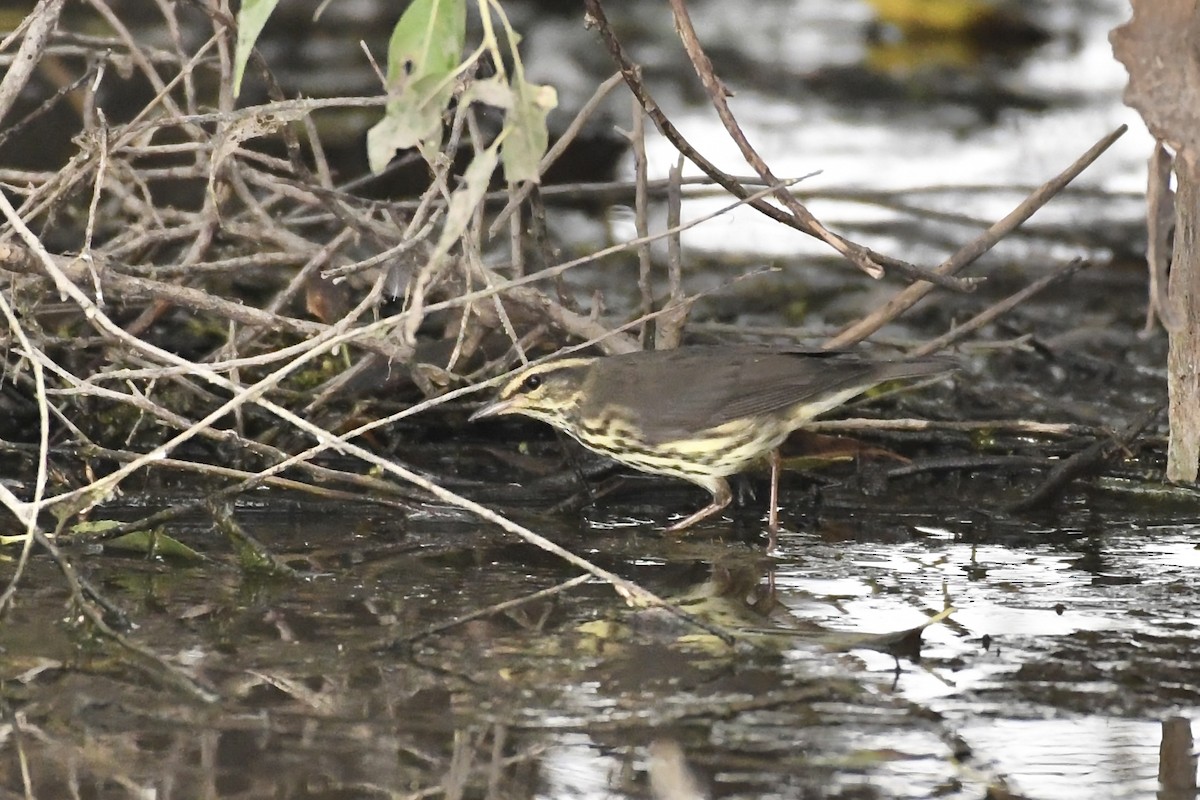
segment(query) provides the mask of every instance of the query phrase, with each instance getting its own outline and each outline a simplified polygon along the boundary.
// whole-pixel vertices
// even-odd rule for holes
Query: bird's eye
[[[543,382],[542,376],[538,374],[534,374],[527,377],[522,384],[522,389],[525,391],[533,391],[539,388]]]

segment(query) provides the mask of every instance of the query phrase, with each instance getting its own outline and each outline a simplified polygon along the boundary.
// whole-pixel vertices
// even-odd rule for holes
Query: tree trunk
[[[1182,324],[1169,333],[1168,381],[1170,428],[1167,471],[1167,479],[1172,481],[1195,482],[1200,461],[1200,174],[1190,152],[1177,153],[1175,168],[1177,181],[1175,237],[1169,287],[1169,299]]]

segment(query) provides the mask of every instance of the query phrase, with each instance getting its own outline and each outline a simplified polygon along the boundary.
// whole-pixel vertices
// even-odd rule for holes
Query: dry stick
[[[527,273],[526,258],[524,243],[524,222],[520,204],[518,201],[509,219],[509,249],[512,260],[512,274],[518,277]],[[511,204],[517,197],[519,192],[517,187],[509,186],[508,190]]]
[[[179,64],[185,63],[188,59],[184,46],[184,38],[178,18],[177,10],[174,3],[167,0],[154,0],[167,26],[168,35],[174,50],[174,54]],[[185,103],[189,113],[194,113],[198,108],[198,98],[193,73],[189,70],[184,77],[183,84]]]
[[[0,291],[0,310],[30,362],[33,373],[39,422],[39,434],[37,466],[32,504],[34,508],[42,502],[47,484],[49,440],[49,410],[44,371],[41,365],[33,356],[36,351],[4,294]],[[33,541],[40,532],[37,526],[37,511],[31,509],[27,515],[20,514],[8,501],[14,497],[5,487],[0,495],[0,501],[9,506],[20,523],[24,525],[26,537],[17,566],[4,591],[0,596],[0,617],[11,603],[30,557]]]
[[[1126,449],[1139,434],[1159,416],[1165,404],[1159,402],[1119,432],[1097,441],[1072,456],[1055,468],[1041,485],[1027,497],[1006,507],[1010,512],[1024,512],[1047,506],[1063,493],[1071,483],[1088,473],[1099,469],[1109,460]]]
[[[165,456],[173,449],[196,435],[198,431],[247,402],[255,402],[270,413],[311,436],[320,444],[378,467],[429,492],[444,501],[469,511],[532,544],[602,579],[631,604],[660,607],[711,633],[712,626],[697,619],[638,585],[598,566],[538,534],[483,506],[444,488],[416,473],[338,437],[265,398],[263,394],[288,374],[316,356],[328,343],[324,335],[315,342],[312,351],[250,386],[240,387],[200,364],[194,365],[197,376],[234,394],[229,400],[191,428],[177,435],[133,463],[125,465],[84,489],[67,492],[34,504],[20,501],[0,483],[0,500],[22,520],[52,505],[88,492],[108,491],[135,470]],[[21,219],[6,197],[0,192],[0,209],[28,247],[36,253],[58,289],[72,299],[99,330],[137,351],[167,363],[182,365],[188,363],[178,356],[128,334],[118,326],[58,269],[53,259]]]
[[[420,230],[415,232],[408,230],[402,232],[398,243],[386,248],[378,254],[347,265],[325,268],[321,273],[321,277],[335,281],[360,272],[384,265],[388,262],[397,260],[411,250],[423,245],[433,230],[436,223],[441,217],[441,212],[434,212]]]
[[[405,312],[350,331],[336,332],[334,328],[325,329],[313,340],[307,343],[308,349],[290,364],[265,378],[256,385],[243,390],[219,375],[210,367],[193,364],[130,336],[122,329],[118,334],[102,324],[101,329],[132,346],[182,370],[187,370],[234,392],[235,396],[199,423],[194,425],[169,442],[131,465],[127,465],[108,477],[114,483],[141,466],[154,460],[171,448],[201,431],[208,431],[208,423],[242,404],[253,395],[260,394],[313,357],[323,347],[332,347],[364,336],[371,337],[377,331],[389,328],[404,317]],[[6,199],[0,196],[0,208],[8,212],[10,221],[26,241],[32,252],[37,253],[47,271],[62,291],[71,295],[84,309],[89,318],[110,322],[58,267],[55,258],[45,251],[33,235],[15,215]],[[499,291],[560,274],[571,267],[625,247],[615,246],[607,250],[545,270],[537,274],[490,289],[466,294],[449,301],[431,306],[428,310],[455,307],[494,296]],[[319,444],[308,453],[288,459],[263,472],[271,474],[329,447],[337,447],[342,440],[336,437],[330,440],[328,432],[297,419],[301,428],[313,433]],[[295,416],[264,399],[256,400],[275,415],[285,415],[285,421],[295,420]],[[383,421],[392,421],[435,404],[428,401]],[[677,230],[683,230],[727,211],[723,209],[680,226]],[[63,502],[88,490],[82,489],[60,495],[47,503]],[[482,388],[475,386],[437,398],[437,402],[445,402],[454,396]],[[415,484],[424,488],[434,484],[404,469],[404,474],[416,477]],[[367,425],[343,435],[345,439],[352,438],[375,426]],[[614,332],[601,328],[599,334],[610,341]],[[400,469],[387,462],[382,462],[389,469]],[[472,503],[469,511],[483,508]],[[375,463],[373,454],[365,454]],[[27,253],[25,261],[33,261]]]
[[[445,274],[449,260],[449,247],[443,249],[435,245],[426,254],[423,265],[415,271],[407,283],[404,294],[404,306],[407,316],[392,333],[410,355],[415,351],[418,328],[427,317],[428,294],[441,276]],[[446,220],[438,237],[439,244],[452,220],[450,212],[455,193],[450,186],[453,158],[441,158],[441,169],[434,169],[431,183],[423,196],[431,199],[439,195],[446,204],[447,211]],[[474,115],[468,116],[469,104],[461,103],[455,109],[447,141],[439,152],[446,155],[459,152],[460,143],[468,121],[474,119]],[[483,150],[476,148],[472,164],[476,163]],[[466,236],[464,226],[460,241]],[[485,25],[491,23],[485,14]]]
[[[822,420],[806,423],[805,429],[816,432],[871,431],[875,430],[918,431],[987,432],[1064,437],[1096,435],[1097,429],[1090,426],[1068,423],[1046,423],[1028,420],[985,420],[964,422],[909,419],[892,419],[849,418],[836,420]]]
[[[40,0],[37,6],[26,19],[27,28],[25,35],[12,63],[0,81],[0,121],[6,116],[26,85],[33,71],[37,67],[49,37],[54,32],[65,0]]]
[[[60,29],[53,34],[54,42],[43,51],[45,55],[82,61],[89,59],[105,62],[109,65],[127,66],[129,60],[120,50],[125,44],[113,36],[89,35],[70,30]],[[13,42],[23,34],[30,21],[27,15],[11,31],[5,31],[0,39],[0,66],[9,66],[17,58],[8,51]],[[172,52],[147,46],[146,54],[152,63],[168,67],[177,67],[181,62]]]
[[[333,254],[353,237],[352,229],[346,227],[325,244],[319,248],[293,276],[286,286],[275,294],[263,309],[266,313],[277,314],[306,286],[310,277],[324,266],[332,258]],[[227,352],[233,354],[250,346],[258,334],[253,331],[249,332],[243,331],[230,337],[229,341],[215,350],[206,360],[214,359]]]
[[[1007,215],[966,245],[935,269],[936,273],[944,275],[954,274],[969,265],[989,250],[1007,234],[1021,224],[1073,180],[1121,136],[1128,128],[1122,125],[1090,148],[1064,171],[1042,185]],[[902,290],[890,300],[863,319],[847,328],[826,342],[822,346],[829,349],[845,347],[863,340],[914,305],[932,291],[933,285],[926,283],[915,283]]]
[[[542,194],[542,186],[538,188],[530,194],[528,203],[529,217],[528,232],[534,243],[539,260],[538,265],[542,268],[557,261],[561,257],[562,249],[553,242],[549,231],[547,211]],[[554,279],[552,291],[559,303],[571,311],[579,311],[579,304],[573,294],[568,290],[563,276],[559,275]]]
[[[684,0],[669,0],[676,22],[676,29],[686,52],[727,132],[737,145],[748,164],[769,184],[777,184],[778,180],[764,160],[749,142],[728,105],[726,88],[714,73],[711,61],[699,43]],[[775,195],[803,226],[804,231],[823,241],[870,276],[876,278],[883,277],[884,271],[881,266],[873,262],[865,250],[831,232],[791,193],[781,189]]]
[[[131,641],[110,627],[99,610],[85,599],[89,597],[109,612],[123,617],[91,585],[79,576],[70,562],[38,526],[37,518],[43,503],[47,476],[49,423],[44,372],[34,354],[37,350],[29,340],[3,294],[0,292],[0,310],[21,343],[34,371],[39,411],[39,454],[33,499],[28,503],[22,502],[5,487],[0,484],[0,501],[26,526],[26,537],[17,569],[0,599],[0,612],[12,600],[34,542],[47,552],[63,574],[77,606],[94,628],[110,638],[137,657],[133,664],[138,669],[205,702],[213,702],[217,697],[193,679],[147,649]]]
[[[682,284],[682,255],[680,234],[675,234],[667,238],[667,262],[668,298],[664,308],[666,312],[656,325],[656,349],[672,349],[679,346],[683,337],[683,330],[692,304],[685,302]],[[672,230],[680,225],[682,199],[679,183],[685,158],[680,154],[670,172],[670,188],[667,201],[667,227]]]
[[[478,202],[472,212],[468,237],[466,231],[459,241],[461,256],[456,265],[463,280],[469,286],[473,277],[482,275],[485,285],[494,286],[496,275],[484,266],[482,252],[482,230],[485,205]],[[499,294],[493,296],[491,304],[504,332],[515,350],[521,362],[527,361],[521,336],[517,332]],[[473,304],[464,307],[459,319],[454,347],[446,363],[446,370],[454,370],[462,355],[468,332],[472,312],[479,313]],[[519,212],[512,217],[512,259],[515,275],[524,274],[524,250],[522,245]],[[468,131],[471,137],[473,151],[480,154],[485,148],[479,129],[476,111],[472,108],[467,115]]]
[[[528,288],[529,284],[556,277],[571,269],[628,249],[639,244],[679,233],[727,213],[734,208],[771,192],[768,186],[741,200],[645,239],[634,239],[514,280],[501,281],[494,286],[430,305],[427,312],[457,308],[503,293],[546,314],[563,329],[589,339],[609,338],[600,341],[602,347],[611,353],[627,352],[636,348],[633,342],[624,337],[612,338],[609,330],[593,320],[557,305],[538,291]],[[152,293],[159,290],[169,292],[173,303],[208,310],[248,324],[278,325],[304,335],[321,336],[331,330],[324,324],[267,315],[253,309],[199,292],[145,279],[103,272],[119,282],[115,285],[121,294]],[[402,312],[330,338],[326,345],[331,348],[342,343],[359,344],[364,348],[380,350],[379,333],[387,331],[404,318],[407,312]],[[27,249],[8,245],[0,245],[0,265],[13,272],[34,273],[38,268],[38,262]],[[307,351],[313,343],[307,342],[274,353],[210,364],[207,369],[218,371],[236,366],[264,365],[279,360],[278,356]],[[152,372],[125,370],[94,376],[96,380],[106,377],[124,378],[194,373],[191,362],[184,361],[174,367],[166,366]],[[66,258],[45,254],[73,281],[82,279],[82,268]]]
[[[77,538],[85,538],[89,541],[105,541],[131,532],[147,530],[160,526],[203,508],[211,501],[231,500],[253,488],[263,485],[313,494],[328,500],[337,500],[353,503],[367,502],[401,511],[411,511],[412,505],[391,500],[373,493],[362,494],[322,488],[285,478],[224,468],[196,469],[201,473],[222,474],[245,479],[200,497],[175,504],[138,519],[118,524],[99,533]],[[182,469],[192,469],[198,464],[169,458],[156,463],[162,467],[177,466]],[[295,465],[303,468],[303,463]]]
[[[316,175],[321,188],[327,191],[334,190],[332,174],[324,148],[319,136],[319,131],[311,117],[305,115],[303,122],[305,127],[306,139],[309,145],[316,171]]]
[[[1177,311],[1168,294],[1168,270],[1170,262],[1171,236],[1175,220],[1174,196],[1170,186],[1170,180],[1173,167],[1173,159],[1161,142],[1156,140],[1148,166],[1148,177],[1146,197],[1147,207],[1147,234],[1148,300],[1144,333],[1148,334],[1152,331],[1155,317],[1162,321],[1164,328],[1172,332],[1179,331],[1183,324]]]
[[[335,500],[349,502],[361,502],[365,499],[371,503],[402,511],[412,511],[413,505],[371,494],[364,498],[362,492],[349,492],[273,475],[263,476],[243,469],[167,457],[156,462],[156,466],[200,475],[239,479],[240,483],[226,489],[237,489],[228,493],[235,496],[259,485],[264,485],[311,495],[327,500]],[[106,448],[92,443],[80,448],[80,455],[103,458],[118,462],[128,462],[140,457],[142,453]],[[124,523],[114,528],[106,528],[101,536],[87,538],[108,539],[120,534],[149,527],[143,520],[137,523]],[[172,513],[166,517],[156,517],[156,524],[171,518],[178,517],[186,511],[203,505],[205,501],[201,500],[195,505],[186,502],[172,507]]]
[[[37,107],[29,111],[21,118],[11,123],[5,123],[3,131],[0,131],[0,149],[4,146],[9,140],[24,133],[27,129],[48,115],[66,98],[70,104],[69,96],[84,87],[84,95],[90,94],[89,89],[96,82],[103,67],[103,63],[91,65],[70,82],[61,85],[51,94],[45,97]],[[20,184],[31,189],[37,183],[23,180]],[[0,170],[3,173],[14,174],[17,170]],[[6,187],[8,191],[13,191],[13,187]]]
[[[645,146],[645,133],[644,114],[636,98],[631,98],[633,125],[628,138],[634,159],[635,173],[635,229],[639,238],[646,238],[649,234],[648,195],[645,188],[648,172],[647,156]],[[651,277],[652,261],[649,243],[637,247],[638,267],[638,285],[640,296],[640,314],[645,317],[655,310]],[[639,329],[638,342],[641,349],[647,349],[649,341],[649,318]]]
[[[214,297],[201,291],[136,277],[126,276],[109,270],[105,274],[105,284],[115,293],[126,297],[146,294],[165,297],[175,304],[215,313],[252,325],[280,328],[308,336],[320,335],[329,328],[323,324],[271,315],[243,305]],[[496,292],[559,274],[566,269],[587,262],[590,258],[580,259],[517,282],[503,282],[496,288],[467,295],[445,303],[435,304],[430,310],[453,307],[493,296]],[[402,356],[385,341],[371,334],[398,323],[403,315],[396,315],[360,329],[345,340],[360,339],[364,349],[373,350],[393,358]],[[553,316],[564,329],[592,338],[599,333],[596,323],[560,308]],[[16,271],[36,269],[36,264],[22,249],[3,245],[0,260],[6,268]],[[518,290],[513,293],[523,303],[546,310],[547,298],[533,290]],[[57,257],[52,257],[70,276],[72,281],[83,280],[85,265]],[[225,367],[274,360],[270,355],[253,359],[239,359],[219,366]],[[592,257],[597,258],[623,249],[615,246]],[[191,365],[186,362],[177,369],[182,372],[190,371]],[[696,224],[712,217],[706,215],[688,224]]]
[[[915,187],[903,190],[904,200],[899,199],[901,193],[882,190],[822,189],[796,190],[794,195],[806,202],[818,199],[837,200],[889,209],[923,220],[947,222],[972,228],[986,228],[992,221],[965,214],[942,211],[909,202],[912,196],[939,192],[954,195],[976,194],[983,189],[965,183],[958,191],[943,187]],[[576,200],[591,204],[628,202],[635,189],[631,181],[594,181],[556,184],[542,187],[542,193],[548,198],[565,202]],[[727,192],[706,175],[694,175],[683,178],[681,182],[688,189],[683,193],[688,199],[723,197]],[[1058,228],[1047,226],[1035,228],[1024,227],[1011,231],[1010,235],[1028,238],[1060,239],[1064,236]],[[648,180],[647,188],[652,197],[663,197],[670,189],[670,178]],[[947,287],[961,292],[970,290],[986,278],[955,277]],[[733,180],[745,187],[756,187],[764,183],[756,176],[734,176]],[[1094,197],[1095,193],[1085,188],[1069,187],[1062,193],[1082,198]],[[872,258],[891,270],[893,258],[869,249]],[[1007,194],[1027,194],[1038,187],[1014,186],[1004,188]],[[496,203],[500,198],[499,193],[493,192],[483,196],[488,203]],[[407,208],[409,203],[399,202],[392,207],[399,209]],[[1130,197],[1122,193],[1110,193],[1110,197]],[[903,267],[896,267],[904,275]],[[927,270],[928,275],[937,274]]]
[[[468,238],[464,235],[458,243],[462,256],[456,264],[463,279],[469,285],[473,276],[483,276],[486,285],[494,285],[494,273],[484,267],[482,251],[482,231],[485,205],[477,202],[472,214],[469,231],[472,235]],[[522,341],[499,295],[494,295],[491,304],[504,332],[522,362],[527,361]],[[466,343],[471,313],[476,310],[474,305],[467,305],[460,316],[455,344],[447,363],[447,370],[454,370],[461,356]],[[511,252],[515,275],[524,274],[524,251],[521,240],[520,217],[518,212],[512,218],[512,243],[516,248]],[[479,130],[476,109],[468,112],[467,123],[474,153],[484,151],[483,137]]]
[[[224,273],[233,274],[261,269],[272,270],[298,268],[304,265],[320,249],[315,246],[304,252],[259,252],[195,263],[184,270],[176,264],[163,264],[143,263],[137,264],[121,263],[122,273],[142,277],[155,276],[159,278],[171,277],[183,272],[194,275],[209,273]],[[115,262],[110,253],[110,263]]]
[[[516,352],[518,359],[523,363],[528,361],[525,351],[526,341],[518,334],[499,293],[492,297],[492,305],[503,330]],[[480,276],[488,287],[494,286],[497,280],[502,280],[496,273],[485,266],[479,247],[472,246],[463,254],[467,268],[465,277]],[[462,346],[467,330],[470,312],[475,309],[475,305],[469,305],[464,308],[459,326],[458,337],[453,353],[447,363],[447,370],[453,370],[462,354]],[[514,237],[515,252],[523,252],[519,230]],[[510,219],[519,220],[521,215],[519,209]],[[523,269],[515,274],[524,274]]]
[[[388,498],[393,496],[412,501],[428,502],[428,497],[404,490],[401,486],[368,475],[332,469],[303,460],[296,460],[278,448],[239,436],[235,431],[208,427],[199,432],[199,436],[240,448],[271,461],[273,465],[267,472],[251,473],[236,488],[242,492],[253,488],[293,465],[305,471],[320,483],[343,483],[360,490],[358,497],[366,496],[370,502],[402,508],[409,507]],[[192,421],[159,406],[140,394],[126,394],[82,381],[51,360],[40,350],[33,353],[39,361],[63,380],[78,388],[49,392],[61,396],[80,394],[104,398],[113,402],[127,404],[178,430],[188,430]],[[57,414],[77,435],[82,436],[68,420]]]
[[[1033,469],[1041,469],[1059,463],[1047,456],[991,455],[956,455],[952,456],[923,458],[897,467],[886,468],[884,475],[890,479],[932,472],[967,471],[985,470],[1015,472],[1026,474]]]
[[[626,83],[663,136],[681,153],[713,180],[735,196],[744,199],[748,197],[747,189],[733,177],[721,170],[692,147],[659,108],[641,79],[641,70],[626,55],[620,42],[613,32],[598,0],[584,0],[588,16],[596,25],[612,57],[620,68]],[[928,281],[953,291],[962,292],[970,291],[974,283],[924,270],[896,259],[888,264],[909,279]],[[810,235],[816,235],[802,220],[764,201],[750,202],[751,207],[778,222]],[[859,248],[871,258],[878,256],[863,248]]]
[[[929,355],[950,346],[1010,311],[1028,299],[1048,288],[1067,279],[1080,270],[1090,266],[1091,262],[1082,258],[1076,258],[1067,264],[1063,265],[1006,298],[1002,299],[964,323],[955,327],[946,333],[913,350],[910,355],[916,357]]]
[[[589,574],[584,574],[551,587],[520,597],[494,604],[437,624],[415,633],[400,638],[389,644],[391,648],[411,643],[477,619],[513,609],[534,601],[554,596],[592,580],[593,576]]]
[[[988,191],[1009,194],[1021,193],[1026,194],[1038,188],[1019,184],[997,186],[970,184],[952,186],[932,185],[909,187],[893,191],[882,189],[825,189],[793,192],[800,199],[837,199],[904,210],[915,215],[939,219],[946,213],[917,206],[906,205],[901,198],[932,194],[975,195]],[[540,192],[548,198],[580,199],[593,203],[606,202],[611,203],[627,201],[633,194],[634,182],[626,180],[561,183],[539,187]],[[714,179],[706,175],[693,175],[683,178],[682,185],[698,188],[697,194],[688,196],[713,197],[724,193]],[[669,177],[649,180],[647,186],[653,196],[663,196],[669,188]],[[743,187],[760,186],[765,182],[757,175],[730,175],[731,180]],[[492,204],[508,200],[507,190],[494,190],[483,195],[484,200]],[[415,206],[416,201],[400,200],[386,204],[390,209],[409,210]],[[1086,188],[1072,187],[1069,191],[1079,197],[1100,197],[1097,192]],[[947,219],[965,224],[981,224],[979,220],[963,215],[947,215]],[[1141,193],[1108,192],[1102,197],[1143,198]],[[355,197],[356,201],[364,204],[382,206],[382,202]],[[47,180],[51,176],[35,173],[39,178],[35,183]],[[260,159],[266,158],[261,154],[255,154]],[[308,219],[310,223],[318,220]]]
[[[199,312],[207,312],[251,326],[283,331],[309,337],[319,335],[330,330],[330,325],[283,316],[215,296],[201,290],[150,279],[126,275],[98,264],[98,273],[102,287],[110,294],[127,299],[148,296]],[[89,263],[81,259],[49,255],[59,269],[73,282],[88,281],[91,276]],[[0,245],[0,266],[9,271],[21,271],[26,264],[36,269],[36,264],[20,257],[11,245]],[[387,341],[364,339],[358,343],[364,348],[392,358],[400,358],[404,355]],[[249,363],[244,358],[229,362],[239,365]]]
[[[24,199],[21,207],[23,216],[31,219],[46,212],[62,200],[63,196],[73,189],[76,184],[86,179],[96,160],[95,154],[88,150],[82,150],[61,168],[53,179],[44,183]],[[121,127],[122,135],[108,138],[114,150],[127,146],[142,134],[155,130],[164,122],[158,118],[138,124],[143,116],[149,115],[150,111],[164,95],[170,92],[181,78],[182,73],[171,80],[138,114],[132,121]],[[210,39],[200,48],[184,68],[187,72],[200,62],[214,42]],[[186,119],[201,119],[206,115],[190,115]],[[207,141],[207,136],[201,131],[201,141]]]
[[[137,40],[119,18],[102,0],[84,0],[98,12],[125,45],[130,57],[157,93],[151,104],[157,105],[160,101],[164,107],[166,117],[174,119],[182,117],[182,113],[169,92],[169,87],[183,76],[179,75],[168,84],[164,84],[161,78],[149,59],[138,46]],[[190,130],[190,137],[194,139],[205,137],[205,132],[197,126]],[[190,71],[194,66],[194,62],[188,66],[184,67],[182,71]]]
[[[173,117],[166,115],[144,119],[164,93],[171,91],[182,78],[177,74],[164,88],[134,119],[119,128],[122,132],[119,137],[111,137],[114,150],[123,147],[136,139],[167,127],[188,127],[225,121],[234,122],[261,115],[291,119],[323,109],[346,108],[375,108],[386,104],[387,97],[348,97],[335,99],[316,99],[292,100],[263,104],[240,111],[190,114]],[[69,191],[90,172],[89,162],[94,161],[94,155],[88,152],[80,152],[58,171],[53,179],[43,184],[22,202],[22,215],[30,219],[45,212],[61,200],[60,196]],[[205,57],[207,52],[215,43],[210,39],[197,52],[186,68],[191,69]],[[209,134],[201,130],[198,141],[209,142]]]
[[[632,197],[635,187],[634,181],[623,180],[619,181],[595,181],[541,185],[536,188],[540,194],[552,198],[578,199],[592,204],[624,202]],[[708,189],[708,193],[701,195],[707,197],[723,195],[715,181],[706,175],[695,175],[683,178],[683,184]],[[653,197],[664,195],[669,187],[669,178],[647,180],[647,187]],[[496,190],[483,194],[483,201],[493,204],[506,200],[511,195],[505,190]],[[740,186],[747,187],[764,185],[758,176],[731,176]],[[402,200],[387,204],[390,209],[407,210],[415,206],[416,201]],[[378,201],[371,201],[355,197],[360,202],[379,205]],[[41,176],[41,181],[48,179],[51,175]]]

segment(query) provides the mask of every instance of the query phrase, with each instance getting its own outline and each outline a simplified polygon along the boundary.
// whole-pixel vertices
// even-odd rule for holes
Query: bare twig
[[[716,76],[710,60],[701,47],[684,0],[669,0],[675,18],[677,31],[688,55],[703,85],[727,132],[737,145],[743,156],[758,175],[768,184],[778,184],[778,180],[766,163],[749,142],[728,105],[726,88]],[[830,231],[792,194],[781,189],[774,195],[791,213],[800,224],[798,228],[823,241],[869,275],[877,279],[884,274],[883,268],[871,259],[866,250],[841,238]]]
[[[549,168],[567,149],[608,96],[623,80],[619,72],[604,81],[582,107],[562,134],[548,150],[539,163],[539,174],[544,175]],[[494,237],[504,222],[522,202],[529,197],[536,184],[530,182],[514,191],[507,204],[495,217],[488,232],[489,237]]]
[[[634,159],[635,183],[634,221],[638,239],[649,240],[649,201],[645,186],[648,176],[644,115],[641,107],[634,97],[632,104],[633,125],[628,137]],[[638,267],[638,286],[640,297],[640,313],[646,318],[655,309],[652,285],[652,257],[649,242],[637,247]],[[641,349],[647,349],[650,341],[650,330],[648,321],[639,328],[638,341]]]
[[[665,313],[658,322],[656,329],[656,349],[671,349],[680,345],[691,304],[685,301],[682,283],[682,247],[679,234],[674,234],[667,239],[667,269],[668,295],[665,305]],[[682,203],[679,182],[682,176],[683,158],[681,154],[669,173],[672,187],[668,194],[667,213],[667,228],[672,229],[679,227]]]
[[[1032,420],[999,420],[943,421],[908,419],[850,419],[818,420],[805,425],[806,430],[828,433],[874,431],[947,431],[973,433],[981,432],[1044,436],[1055,438],[1096,435],[1096,429],[1084,425],[1060,423],[1045,423]]]
[[[972,263],[989,250],[1007,234],[1025,221],[1050,200],[1125,133],[1127,126],[1122,125],[1090,148],[1065,170],[1041,186],[1005,217],[994,224],[937,267],[935,271],[941,274],[954,274]],[[825,343],[826,348],[837,349],[863,340],[924,298],[934,288],[930,283],[916,283],[907,287],[866,317],[850,326]]]
[[[26,18],[24,23],[25,35],[15,57],[0,82],[0,119],[5,118],[26,85],[33,71],[39,63],[49,37],[54,30],[64,4],[64,0],[39,0],[38,4]]]
[[[995,303],[984,311],[944,334],[915,349],[911,354],[915,356],[923,356],[938,352],[982,328],[1042,291],[1067,279],[1080,270],[1089,267],[1091,262],[1081,258],[1077,258],[1045,275],[1014,294]]]
[[[1089,473],[1100,469],[1110,460],[1126,450],[1135,438],[1161,414],[1164,404],[1158,404],[1146,411],[1121,431],[1098,440],[1088,447],[1072,456],[1055,468],[1041,485],[1033,493],[1008,507],[1009,511],[1018,512],[1029,511],[1049,505],[1064,492],[1071,483]]]
[[[412,634],[407,635],[389,644],[389,648],[409,644],[474,620],[511,610],[526,604],[558,595],[594,579],[591,574],[583,574],[549,588],[506,601],[494,604],[434,625]]]
[[[1156,141],[1148,166],[1148,177],[1146,197],[1147,207],[1147,236],[1148,298],[1145,331],[1152,330],[1155,317],[1161,320],[1165,328],[1171,331],[1177,331],[1182,323],[1168,296],[1168,268],[1170,261],[1170,236],[1175,220],[1174,195],[1170,185],[1170,181],[1174,160],[1161,141]]]

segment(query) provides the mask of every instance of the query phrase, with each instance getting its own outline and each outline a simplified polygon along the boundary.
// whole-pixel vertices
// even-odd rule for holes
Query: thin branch
[[[935,353],[952,345],[984,327],[1044,290],[1065,281],[1077,272],[1090,266],[1091,262],[1081,258],[1077,258],[1045,275],[1017,292],[995,303],[987,309],[942,335],[913,350],[911,356],[922,356]]]
[[[942,275],[955,274],[971,264],[990,249],[1011,231],[1020,225],[1056,195],[1126,132],[1127,126],[1121,125],[1090,148],[1066,169],[1038,188],[1007,215],[960,249],[934,270]],[[913,283],[866,317],[850,326],[826,342],[823,346],[829,349],[842,348],[861,341],[909,309],[932,291],[933,285],[926,283]]]

